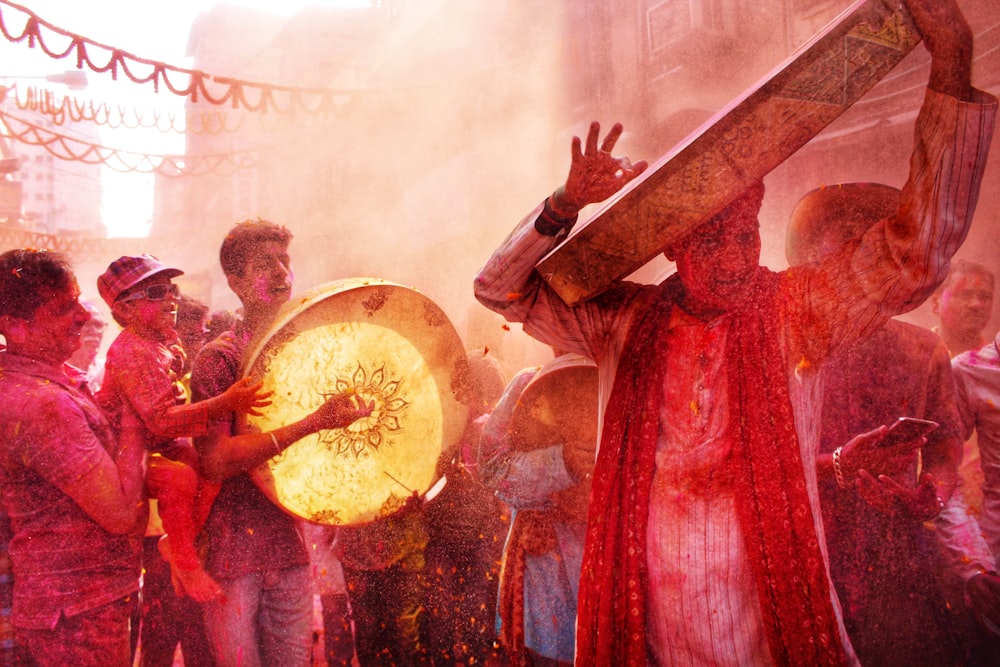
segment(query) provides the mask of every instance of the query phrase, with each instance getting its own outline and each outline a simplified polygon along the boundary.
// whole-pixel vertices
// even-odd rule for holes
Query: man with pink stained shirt
[[[15,577],[11,618],[17,642],[38,666],[103,665],[126,667],[131,664],[130,620],[139,588],[141,540],[146,517],[143,489],[145,449],[137,442],[119,444],[85,384],[82,374],[65,364],[80,345],[81,332],[91,316],[79,301],[80,292],[69,263],[57,253],[23,248],[0,254],[0,328],[8,347],[0,353],[0,399],[5,407],[0,416],[0,493],[13,530],[9,549]]]

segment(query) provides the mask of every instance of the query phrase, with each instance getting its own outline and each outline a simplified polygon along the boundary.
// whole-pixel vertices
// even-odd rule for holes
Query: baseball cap
[[[183,271],[166,266],[156,258],[147,254],[136,256],[123,256],[111,263],[106,271],[97,280],[99,293],[109,307],[114,304],[122,293],[149,277],[157,274],[164,273],[170,278],[183,275]]]

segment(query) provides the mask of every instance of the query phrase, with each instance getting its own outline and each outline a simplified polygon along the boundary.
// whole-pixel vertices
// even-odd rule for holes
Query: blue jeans
[[[277,665],[284,667],[309,666],[311,661],[313,608],[312,582],[308,565],[293,568],[251,574],[235,579],[217,580],[224,591],[222,601],[203,605],[205,628],[218,666],[259,667]]]

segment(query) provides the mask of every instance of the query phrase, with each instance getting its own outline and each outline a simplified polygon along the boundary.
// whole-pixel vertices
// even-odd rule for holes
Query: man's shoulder
[[[80,397],[70,386],[46,376],[26,372],[4,369],[0,374],[0,401],[4,406],[0,420],[9,424],[43,422],[50,424],[63,424],[81,414]]]
[[[48,377],[17,369],[0,368],[0,400],[8,407],[15,401],[22,399],[35,402],[64,393],[69,390],[58,382],[54,382]]]
[[[957,373],[967,375],[990,374],[990,375],[1000,373],[1000,355],[995,342],[992,341],[981,347],[963,352],[952,359],[952,367]]]
[[[23,391],[26,398],[30,398],[36,400],[44,396],[62,394],[70,390],[69,379],[61,370],[21,357],[16,357],[7,353],[0,353],[0,390],[6,398],[19,396]]]
[[[914,324],[894,319],[889,319],[882,329],[900,345],[905,345],[909,349],[915,351],[921,351],[926,354],[930,354],[937,350],[943,351],[947,357],[947,353],[943,341],[938,334],[927,328]]]
[[[221,363],[227,366],[234,366],[238,367],[241,362],[247,346],[248,340],[232,331],[226,331],[202,347],[193,363],[192,368],[196,368],[199,364],[203,366],[208,365],[216,365]]]

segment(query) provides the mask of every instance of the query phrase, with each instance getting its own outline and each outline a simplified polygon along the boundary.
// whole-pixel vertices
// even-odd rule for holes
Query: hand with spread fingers
[[[566,182],[553,195],[550,201],[553,212],[565,218],[572,218],[586,205],[603,201],[620,190],[631,180],[642,173],[648,165],[646,161],[640,161],[634,164],[626,157],[616,157],[611,153],[623,130],[623,125],[615,123],[598,147],[600,124],[596,121],[591,123],[584,148],[580,138],[575,136],[572,141],[572,157],[570,169]]]
[[[357,420],[370,415],[374,408],[374,401],[366,402],[357,394],[341,393],[329,397],[326,402],[322,405],[308,417],[315,431],[326,429],[344,428]]]
[[[219,398],[218,408],[220,412],[237,412],[244,413],[254,416],[261,416],[260,408],[271,405],[270,395],[274,392],[262,390],[263,382],[254,378],[243,378],[235,383],[224,392]]]

